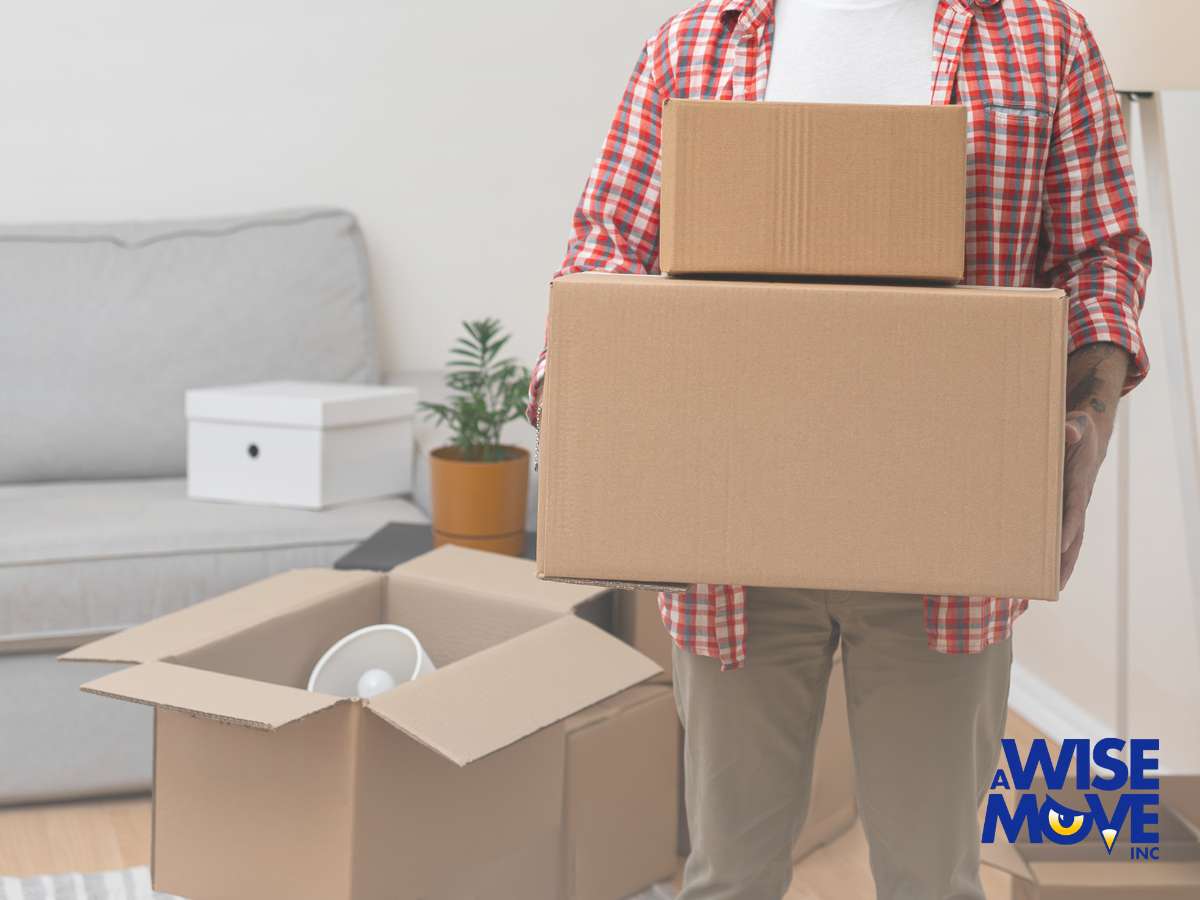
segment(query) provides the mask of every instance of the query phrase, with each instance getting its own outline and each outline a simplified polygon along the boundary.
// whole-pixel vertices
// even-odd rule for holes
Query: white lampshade
[[[434,671],[435,667],[415,634],[407,628],[390,624],[377,624],[358,629],[341,638],[325,652],[312,670],[307,687],[311,691],[345,697],[367,698]]]
[[[1093,31],[1117,89],[1123,91],[1200,90],[1200,56],[1195,45],[1200,37],[1200,0],[1067,0],[1068,4],[1084,15]]]

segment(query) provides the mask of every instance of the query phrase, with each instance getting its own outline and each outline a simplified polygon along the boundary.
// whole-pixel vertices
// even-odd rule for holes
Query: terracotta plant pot
[[[431,458],[434,546],[448,543],[516,556],[521,554],[524,543],[526,507],[529,472],[529,453],[520,447],[504,446],[505,457],[496,461],[464,460],[458,447],[448,446],[432,451]]]

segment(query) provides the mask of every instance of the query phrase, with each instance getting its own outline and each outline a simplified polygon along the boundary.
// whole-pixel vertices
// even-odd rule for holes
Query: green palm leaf
[[[458,337],[451,346],[446,383],[453,393],[446,403],[421,402],[420,406],[426,418],[448,426],[452,432],[452,442],[467,460],[496,460],[502,458],[500,435],[503,425],[523,416],[530,370],[511,358],[498,359],[500,352],[509,342],[511,335],[501,333],[501,324],[496,318],[462,322],[466,333]]]

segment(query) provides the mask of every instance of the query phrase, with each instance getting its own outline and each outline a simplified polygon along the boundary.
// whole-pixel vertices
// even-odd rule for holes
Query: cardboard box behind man
[[[1167,775],[1161,777],[1158,822],[1151,828],[1160,836],[1158,845],[1138,845],[1143,851],[1154,847],[1154,859],[1133,859],[1128,820],[1118,832],[1111,854],[1106,851],[1097,827],[1093,822],[1081,844],[1063,846],[1046,840],[1031,844],[1025,832],[1018,843],[1008,844],[1001,829],[996,842],[981,846],[982,863],[1012,875],[1012,900],[1194,900],[1200,896],[1200,776]],[[1081,792],[1070,785],[1050,793],[1059,804],[1073,811],[1086,812],[1089,807]],[[1112,812],[1118,797],[1102,797],[1102,804]],[[1047,793],[1043,782],[1033,788],[1040,801]]]

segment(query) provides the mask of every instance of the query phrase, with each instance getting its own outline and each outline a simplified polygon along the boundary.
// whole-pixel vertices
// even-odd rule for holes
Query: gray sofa
[[[78,692],[78,684],[111,668],[87,664],[55,664],[55,655],[81,643],[291,567],[328,564],[387,521],[427,522],[423,509],[409,498],[394,498],[315,512],[187,501],[185,496],[183,391],[188,387],[276,379],[380,381],[363,239],[353,215],[336,209],[307,209],[235,219],[121,225],[0,227],[0,804],[143,790],[150,784],[150,712]],[[429,373],[417,379],[435,391],[441,380]],[[422,444],[437,442],[425,427]],[[428,490],[423,471],[416,482]]]

